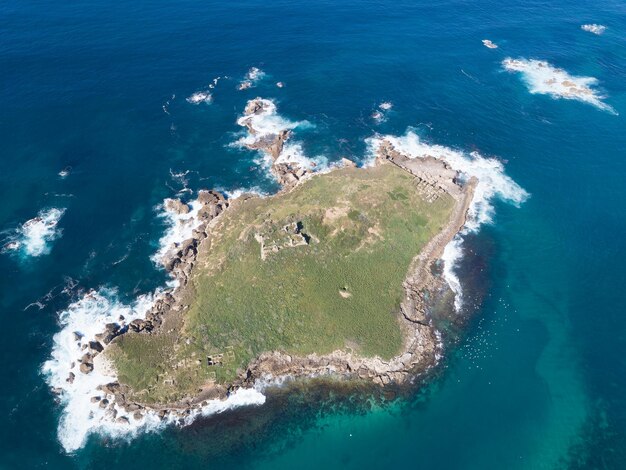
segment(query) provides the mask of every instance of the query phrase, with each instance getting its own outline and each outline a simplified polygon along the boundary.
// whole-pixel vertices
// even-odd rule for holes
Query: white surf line
[[[499,199],[512,204],[517,207],[528,198],[529,194],[509,177],[505,174],[503,165],[498,159],[485,157],[476,152],[468,153],[443,146],[424,142],[417,134],[414,129],[409,128],[403,136],[395,136],[389,135],[377,136],[367,139],[369,158],[374,159],[376,155],[376,151],[383,140],[387,140],[399,151],[410,158],[423,158],[428,156],[443,160],[455,170],[460,172],[465,178],[476,177],[478,181],[468,212],[468,217],[464,227],[445,248],[441,258],[444,263],[444,277],[455,295],[455,307],[457,311],[463,306],[463,295],[461,283],[455,271],[458,263],[463,255],[462,243],[464,235],[477,232],[482,225],[492,223],[495,212],[493,201]]]

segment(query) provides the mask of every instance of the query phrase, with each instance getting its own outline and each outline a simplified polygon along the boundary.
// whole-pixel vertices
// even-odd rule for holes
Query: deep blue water
[[[46,207],[67,208],[59,224],[63,231],[47,255],[29,258],[0,254],[0,371],[0,468],[135,468],[141,464],[155,468],[380,468],[388,465],[415,468],[624,468],[626,461],[626,320],[623,298],[626,257],[626,8],[619,0],[579,2],[412,1],[276,2],[106,2],[99,0],[68,2],[7,0],[0,7],[0,227],[3,237]],[[166,276],[149,261],[164,228],[153,207],[180,189],[169,173],[189,170],[189,188],[277,187],[253,161],[254,155],[228,147],[246,100],[258,95],[275,99],[283,116],[316,124],[301,137],[307,152],[336,160],[345,155],[359,160],[365,153],[364,139],[377,132],[401,135],[411,125],[430,142],[502,157],[508,174],[532,196],[519,208],[496,201],[495,221],[466,243],[465,286],[479,284],[487,292],[459,344],[449,349],[445,364],[428,388],[406,402],[365,411],[360,406],[333,408],[293,398],[270,408],[273,413],[243,411],[189,428],[142,436],[128,443],[93,436],[82,450],[68,456],[56,439],[61,410],[39,370],[52,351],[52,335],[59,330],[58,315],[76,296],[78,288],[116,287],[125,300],[163,284]],[[576,75],[594,76],[619,117],[585,103],[530,93],[519,75],[504,72],[499,63],[506,56],[543,59]],[[183,99],[224,74],[232,79],[218,82],[211,105],[192,106]],[[252,90],[236,91],[236,83],[254,65],[269,75]],[[377,125],[369,116],[382,100],[395,104],[386,122]],[[609,28],[600,37],[580,30],[582,23],[602,23]],[[79,283],[69,294],[60,293],[69,277]],[[42,309],[27,306],[52,292]],[[480,43],[487,37],[500,47],[491,51]],[[71,174],[63,180],[57,173],[70,165]],[[161,108],[170,99],[169,115]]]

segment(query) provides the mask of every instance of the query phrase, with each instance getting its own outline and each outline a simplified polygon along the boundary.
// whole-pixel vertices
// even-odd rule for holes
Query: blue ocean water
[[[378,1],[176,2],[62,2],[9,0],[0,5],[0,232],[7,241],[24,222],[51,207],[66,208],[56,228],[63,230],[40,257],[11,251],[0,254],[0,302],[3,324],[0,340],[0,468],[99,468],[103,466],[169,468],[379,468],[392,465],[416,468],[623,468],[626,464],[626,321],[621,290],[626,283],[626,186],[626,6],[620,1],[559,2]],[[187,172],[189,189],[258,187],[268,192],[277,188],[251,154],[229,146],[240,129],[235,123],[247,100],[257,96],[272,97],[285,117],[315,124],[300,137],[308,155],[363,158],[366,138],[376,133],[402,135],[409,126],[429,142],[501,157],[507,173],[532,196],[518,208],[496,200],[495,220],[467,239],[460,269],[463,285],[482,291],[484,297],[458,344],[450,346],[445,363],[424,390],[391,406],[335,406],[329,396],[277,397],[263,410],[240,410],[185,428],[142,435],[129,442],[92,435],[83,449],[67,454],[57,438],[62,411],[40,370],[50,356],[60,314],[82,289],[113,287],[126,302],[163,284],[167,277],[150,262],[165,228],[154,207],[184,187],[171,173]],[[545,60],[575,76],[594,76],[617,116],[586,103],[530,93],[523,76],[504,71],[500,62],[507,57]],[[213,103],[193,106],[184,99],[224,75],[213,91]],[[241,92],[235,87],[251,66],[268,74],[252,88]],[[370,117],[380,102],[394,103],[384,123]],[[608,26],[601,36],[580,30],[585,22]],[[500,46],[492,51],[480,43],[486,37]]]

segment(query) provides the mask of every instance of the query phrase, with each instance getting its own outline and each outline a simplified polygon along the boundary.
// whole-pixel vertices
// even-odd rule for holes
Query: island
[[[218,191],[200,190],[194,206],[194,235],[171,249],[161,262],[176,280],[176,286],[162,293],[144,318],[111,324],[90,343],[81,361],[80,372],[88,374],[98,367],[114,370],[117,380],[101,387],[91,401],[111,410],[111,417],[121,423],[142,419],[145,413],[185,414],[210,400],[223,399],[240,388],[252,387],[260,381],[322,376],[371,381],[377,385],[402,384],[436,364],[443,346],[429,315],[434,303],[453,297],[437,263],[444,248],[463,227],[477,180],[465,177],[435,157],[409,158],[386,140],[378,146],[374,163],[360,168],[346,158],[325,172],[294,162],[283,152],[291,130],[262,135],[255,127],[255,118],[271,111],[267,100],[251,100],[240,123],[248,131],[247,147],[263,152],[283,189],[271,196],[248,194],[229,200]],[[190,215],[192,207],[178,199],[166,200],[168,210]]]

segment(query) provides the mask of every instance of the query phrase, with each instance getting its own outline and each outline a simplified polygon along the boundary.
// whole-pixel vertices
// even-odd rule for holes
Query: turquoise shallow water
[[[50,253],[35,258],[0,254],[0,304],[1,310],[0,468],[100,468],[104,463],[130,469],[141,463],[156,468],[379,468],[392,465],[416,468],[623,468],[626,463],[626,324],[622,296],[626,258],[626,136],[623,117],[626,113],[626,10],[621,2],[437,2],[273,2],[156,2],[58,4],[43,0],[0,5],[0,164],[0,230],[5,238],[44,208],[63,207],[62,236],[50,243]],[[395,405],[369,408],[325,395],[269,399],[265,410],[241,410],[185,428],[141,436],[129,443],[92,436],[84,448],[68,456],[58,441],[57,428],[62,411],[41,375],[41,365],[49,358],[60,312],[79,296],[79,288],[115,287],[124,301],[162,285],[166,277],[150,262],[164,228],[153,207],[182,188],[169,172],[188,171],[189,188],[277,187],[253,161],[254,155],[228,147],[238,129],[235,122],[247,100],[258,95],[274,98],[284,116],[316,125],[299,136],[307,153],[336,160],[343,156],[363,157],[366,138],[377,132],[402,135],[409,125],[430,142],[502,157],[507,173],[532,196],[519,208],[497,201],[494,222],[466,241],[467,255],[459,270],[465,287],[485,295],[458,344],[450,346],[445,362],[426,389]],[[529,93],[520,76],[503,72],[499,62],[507,56],[543,59],[576,75],[594,76],[619,117],[585,103]],[[224,74],[234,79],[218,82],[211,105],[192,106],[183,99]],[[239,93],[234,86],[253,65],[269,74],[253,89]],[[369,116],[382,100],[394,103],[385,123],[376,124]],[[600,23],[609,27],[600,37],[580,30],[582,23]],[[490,51],[479,42],[488,37],[500,47]],[[70,165],[70,175],[63,180],[57,173]],[[25,307],[41,299],[42,307]]]

